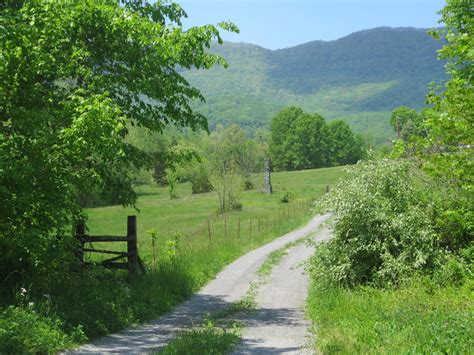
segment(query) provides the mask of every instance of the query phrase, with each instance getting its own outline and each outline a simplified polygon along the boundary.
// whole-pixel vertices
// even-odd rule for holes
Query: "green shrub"
[[[80,327],[75,331],[73,337],[66,335],[62,329],[62,324],[58,319],[41,316],[33,309],[33,303],[25,307],[18,307],[10,306],[0,313],[0,353],[55,353],[73,344],[75,340],[81,341],[83,337]]]
[[[281,202],[284,203],[289,203],[291,199],[291,197],[290,192],[286,191],[280,199]]]
[[[195,194],[208,192],[212,191],[212,185],[210,181],[209,176],[207,172],[204,168],[200,167],[193,175],[191,179],[192,185],[192,193]]]
[[[459,191],[455,191],[447,189],[444,189],[440,191],[438,198],[444,206],[443,210],[437,218],[436,223],[439,232],[441,236],[441,244],[450,250],[456,252],[469,246],[472,241],[472,237],[474,233],[474,213],[472,210],[471,202],[468,197],[459,195]]]
[[[246,191],[253,190],[255,187],[254,183],[250,180],[246,179],[243,183],[243,190]]]
[[[361,163],[349,169],[353,178],[339,183],[331,192],[324,197],[320,205],[320,210],[334,213],[335,218],[334,229],[334,238],[318,249],[313,261],[314,275],[333,282],[350,286],[375,282],[381,285],[388,284],[395,284],[417,272],[431,272],[443,263],[446,253],[439,245],[439,239],[434,222],[437,211],[436,207],[429,199],[425,199],[425,192],[414,179],[414,168],[405,161],[380,160]]]
[[[226,211],[238,211],[242,210],[243,205],[242,204],[235,196],[231,195],[226,202]]]
[[[461,257],[453,255],[450,255],[447,260],[442,267],[434,273],[433,278],[437,285],[441,285],[446,287],[451,286],[460,286],[464,284],[467,280],[473,278],[472,265],[472,261],[468,261]]]

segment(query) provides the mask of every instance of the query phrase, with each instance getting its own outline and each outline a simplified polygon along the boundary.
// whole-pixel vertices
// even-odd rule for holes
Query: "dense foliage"
[[[210,99],[205,105],[199,105],[199,110],[210,118],[210,125],[237,123],[249,132],[254,132],[257,127],[269,128],[272,117],[285,107],[296,105],[309,112],[318,112],[328,119],[344,119],[355,132],[373,136],[377,145],[384,144],[393,137],[388,121],[391,111],[402,104],[417,109],[423,108],[426,88],[430,81],[438,81],[444,78],[443,64],[436,60],[436,51],[442,44],[432,39],[425,30],[409,28],[378,28],[355,33],[335,41],[326,42],[316,41],[290,48],[273,51],[249,44],[226,43],[222,46],[212,47],[212,52],[224,56],[230,65],[229,71],[217,67],[208,72],[191,71],[183,74]]]
[[[474,14],[471,1],[461,0],[449,0],[441,13],[441,21],[446,24],[446,28],[432,33],[437,38],[443,38],[447,44],[439,51],[440,58],[447,61],[446,69],[451,79],[442,87],[435,87],[429,92],[428,99],[433,107],[422,111],[420,128],[421,132],[416,139],[398,143],[396,154],[409,157],[415,157],[420,163],[425,171],[438,180],[439,184],[449,189],[448,195],[453,202],[446,209],[440,219],[440,223],[447,236],[445,240],[450,249],[458,249],[472,242],[474,223],[473,202],[474,157],[473,152],[474,140]]]
[[[225,64],[222,58],[205,52],[214,39],[221,41],[217,27],[212,26],[194,27],[183,31],[180,18],[187,15],[177,4],[159,1],[152,5],[142,0],[106,0],[82,2],[45,0],[41,1],[8,1],[0,7],[0,198],[2,202],[0,219],[0,280],[12,285],[27,275],[31,276],[38,272],[52,275],[62,264],[61,256],[69,241],[72,222],[82,217],[78,199],[81,191],[112,189],[118,202],[129,204],[135,200],[129,167],[140,167],[149,161],[146,154],[125,141],[129,125],[137,125],[153,131],[160,131],[171,122],[178,127],[207,128],[206,118],[191,108],[189,102],[194,99],[203,100],[203,96],[176,71],[176,67],[203,69],[218,63]],[[237,30],[231,23],[220,23],[221,28]]]
[[[397,135],[397,139],[401,139],[408,142],[413,135],[419,135],[421,132],[421,128],[423,121],[423,115],[415,110],[404,106],[402,106],[395,109],[392,113],[390,119],[390,123],[393,129]]]
[[[401,106],[392,112],[391,125],[398,134],[394,154],[399,160],[369,161],[352,168],[352,179],[341,183],[324,200],[320,210],[328,210],[334,213],[334,239],[319,247],[311,263],[313,280],[309,303],[311,316],[317,324],[318,349],[323,352],[454,353],[469,352],[472,347],[473,318],[472,313],[473,249],[472,241],[473,233],[472,183],[473,173],[473,47],[473,9],[471,0],[449,0],[441,13],[447,28],[434,32],[435,36],[445,38],[446,44],[440,52],[440,57],[447,60],[447,69],[450,79],[443,88],[433,88],[427,99],[433,106],[420,112]]]
[[[272,119],[270,143],[269,148],[275,170],[298,170],[350,164],[355,163],[366,156],[365,144],[362,138],[354,134],[346,123],[342,121],[334,121],[327,125],[325,120],[321,115],[304,113],[302,109],[295,107],[290,107],[283,110]]]
[[[374,282],[381,284],[395,284],[417,272],[431,272],[442,263],[444,253],[440,246],[440,237],[436,230],[437,209],[433,201],[426,199],[423,191],[413,185],[413,173],[406,162],[382,160],[360,163],[351,169],[352,179],[341,182],[322,202],[320,208],[335,214],[334,238],[319,248],[314,260],[315,274],[337,284],[350,286]]]
[[[75,341],[83,340],[83,335],[80,329],[75,331],[75,336],[70,336],[64,333],[62,328],[63,324],[60,320],[40,315],[31,307],[17,307],[11,306],[0,312],[0,349],[2,353],[16,354],[19,353],[44,353],[42,354],[57,352],[69,346],[73,345]]]
[[[474,142],[474,13],[472,1],[466,0],[448,0],[446,6],[441,13],[441,21],[446,24],[446,29],[433,32],[434,36],[444,38],[447,44],[439,51],[441,59],[447,60],[446,69],[451,78],[440,91],[431,91],[428,98],[434,106],[427,118],[426,123],[428,134],[427,139],[423,142],[425,149],[428,149],[430,154],[425,155],[427,169],[455,185],[472,196],[473,190],[474,168],[473,150]]]

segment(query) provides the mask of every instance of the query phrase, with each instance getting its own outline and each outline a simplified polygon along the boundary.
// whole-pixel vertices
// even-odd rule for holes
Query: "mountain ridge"
[[[208,71],[191,70],[182,74],[191,84],[201,90],[208,102],[204,104],[197,104],[196,108],[208,116],[211,128],[218,124],[238,123],[251,133],[260,127],[268,128],[271,117],[284,107],[292,105],[299,106],[306,110],[319,113],[328,119],[343,118],[358,132],[373,137],[377,143],[387,142],[393,135],[388,122],[389,112],[398,106],[405,105],[419,109],[423,107],[428,85],[431,81],[442,81],[445,77],[443,63],[437,60],[437,50],[441,48],[442,42],[433,40],[424,29],[408,27],[378,27],[373,29],[358,31],[332,41],[312,41],[288,48],[272,50],[253,44],[233,42],[226,42],[222,45],[213,45],[209,51],[225,58],[229,64],[229,69],[213,68]]]

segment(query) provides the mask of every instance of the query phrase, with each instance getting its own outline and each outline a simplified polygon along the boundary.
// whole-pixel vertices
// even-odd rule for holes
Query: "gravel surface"
[[[248,293],[250,283],[257,280],[256,272],[271,252],[281,248],[287,244],[314,233],[323,222],[327,220],[328,216],[316,216],[304,227],[289,233],[263,246],[244,255],[229,265],[201,290],[187,301],[178,306],[174,310],[155,321],[102,338],[69,352],[70,354],[99,353],[150,353],[156,351],[166,345],[178,332],[192,327],[197,324],[208,314],[225,308],[230,303],[238,301]],[[302,246],[295,248],[296,253],[292,251],[273,272],[269,285],[281,284],[278,292],[287,292],[286,288],[296,290],[293,296],[287,298],[289,303],[285,303],[286,296],[282,294],[274,306],[270,305],[262,294],[275,291],[263,291],[267,286],[262,287],[257,299],[258,304],[264,307],[261,312],[261,320],[256,319],[254,323],[259,339],[254,341],[249,335],[245,335],[245,344],[254,346],[261,345],[261,351],[271,351],[270,345],[260,332],[267,332],[261,329],[266,327],[265,319],[277,319],[278,323],[287,323],[287,327],[293,327],[291,321],[301,323],[297,328],[301,330],[306,327],[301,307],[304,302],[307,286],[307,280],[300,270],[291,270],[291,266],[310,255],[311,250]],[[278,341],[273,347],[280,349],[299,347],[301,342],[291,343]],[[280,267],[284,267],[284,278],[280,279],[274,275]],[[291,312],[284,322],[283,318],[285,310]],[[298,249],[305,252],[300,256],[293,254],[299,254]],[[273,311],[265,316],[265,309]],[[285,288],[284,282],[290,282]],[[248,351],[243,347],[242,352]],[[288,337],[294,336],[288,333]]]
[[[304,262],[314,254],[314,248],[303,244],[290,249],[287,254],[278,265],[273,268],[269,280],[259,288],[256,298],[256,311],[252,312],[242,320],[245,326],[242,344],[234,354],[309,354],[313,352],[307,347],[309,340],[307,330],[311,323],[305,319],[304,311],[308,288],[309,278],[304,271]],[[329,238],[329,231],[325,229],[318,233],[317,239],[321,241]]]

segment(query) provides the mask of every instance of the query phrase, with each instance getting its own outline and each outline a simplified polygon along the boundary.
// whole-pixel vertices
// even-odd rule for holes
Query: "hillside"
[[[443,63],[437,60],[437,51],[443,44],[434,40],[427,34],[425,29],[381,27],[354,33],[334,41],[314,41],[290,48],[272,51],[254,45],[242,43],[228,43],[212,46],[211,51],[224,57],[230,65],[228,69],[217,68],[207,71],[191,71],[184,73],[186,78],[203,92],[208,101],[204,104],[199,104],[198,108],[209,117],[211,128],[220,122],[226,125],[232,122],[238,123],[251,132],[260,127],[267,127],[272,116],[282,108],[289,105],[297,105],[306,110],[320,113],[328,119],[343,118],[358,132],[373,137],[376,143],[383,143],[393,135],[387,121],[389,112],[398,106],[405,105],[419,109],[423,107],[428,84],[432,81],[438,82],[444,78]]]

